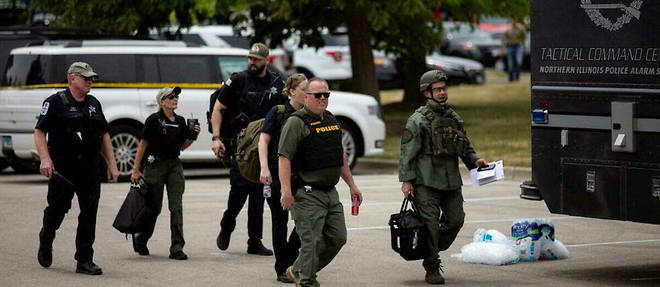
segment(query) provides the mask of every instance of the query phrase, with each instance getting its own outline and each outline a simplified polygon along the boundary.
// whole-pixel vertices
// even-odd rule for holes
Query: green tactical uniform
[[[292,190],[294,194],[295,204],[291,211],[292,217],[301,240],[301,247],[299,256],[291,268],[299,274],[301,285],[306,286],[320,286],[316,278],[316,273],[329,264],[346,242],[347,234],[342,206],[335,186],[339,180],[341,173],[341,165],[336,166],[338,158],[332,160],[335,166],[311,170],[305,170],[304,163],[300,164],[300,159],[304,154],[305,139],[311,135],[310,127],[322,127],[328,121],[327,126],[339,126],[335,118],[328,112],[322,117],[317,116],[304,108],[292,114],[285,124],[282,130],[279,145],[278,154],[290,160],[292,164],[292,170],[294,174],[292,178]],[[341,148],[341,138],[336,142],[330,142],[334,148]],[[304,117],[315,120],[309,125],[300,117]],[[319,152],[325,146],[319,146]],[[343,156],[343,151],[338,155]],[[336,157],[336,152],[331,154]],[[338,133],[341,137],[341,129]],[[343,162],[343,157],[339,163]]]
[[[409,181],[413,183],[414,189],[413,201],[430,233],[429,242],[429,255],[424,260],[423,266],[427,271],[439,269],[440,260],[437,252],[446,250],[453,242],[464,222],[463,199],[461,190],[462,182],[458,166],[458,158],[460,157],[468,169],[475,168],[474,163],[479,159],[472,146],[467,136],[463,125],[463,121],[457,113],[448,107],[434,107],[428,104],[417,109],[408,120],[402,137],[399,176],[401,182]]]

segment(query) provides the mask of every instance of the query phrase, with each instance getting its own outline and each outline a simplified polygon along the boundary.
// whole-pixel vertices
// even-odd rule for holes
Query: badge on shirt
[[[94,112],[95,114],[96,112],[95,106],[90,105],[88,108],[89,114],[90,118]]]
[[[48,111],[49,107],[49,102],[44,102],[40,112],[40,115],[46,115]]]
[[[269,100],[271,95],[273,95],[277,94],[277,88],[275,87],[271,87],[270,95],[269,96]]]
[[[227,79],[224,83],[224,85],[229,86],[230,86],[232,82],[231,79]]]
[[[147,158],[148,163],[153,163],[155,161],[155,157],[153,155],[149,155]]]

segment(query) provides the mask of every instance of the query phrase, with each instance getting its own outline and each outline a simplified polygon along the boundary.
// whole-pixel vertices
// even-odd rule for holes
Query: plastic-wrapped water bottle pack
[[[555,239],[555,227],[551,220],[547,219],[521,219],[513,222],[511,228],[511,239],[495,229],[488,230],[481,228],[477,229],[474,233],[472,242],[466,245],[461,248],[461,253],[452,255],[465,263],[495,265],[503,265],[514,264],[520,261],[528,261],[532,262],[544,259],[550,260],[563,259],[568,257],[569,253],[565,246],[560,241]]]

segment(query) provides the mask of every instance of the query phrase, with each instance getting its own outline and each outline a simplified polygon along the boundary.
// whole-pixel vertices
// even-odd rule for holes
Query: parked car
[[[183,89],[179,102],[177,113],[185,117],[204,119],[210,95],[232,73],[246,69],[248,50],[233,48],[187,47],[175,42],[157,42],[147,47],[143,41],[121,41],[107,42],[84,41],[58,45],[25,47],[12,50],[0,89],[0,136],[2,143],[0,158],[7,160],[13,167],[38,168],[38,155],[32,138],[32,134],[42,102],[47,96],[67,87],[65,71],[67,66],[74,61],[87,61],[101,77],[93,86],[91,93],[101,101],[110,129],[110,134],[121,176],[128,176],[132,168],[140,132],[147,116],[157,108],[155,96],[159,88],[176,85]],[[342,124],[344,146],[349,158],[350,164],[354,166],[359,156],[383,153],[385,129],[376,100],[370,96],[336,91],[332,91],[333,96],[328,109],[334,113]],[[209,162],[217,160],[210,148],[210,133],[202,132],[196,142],[180,154],[183,162]]]
[[[486,80],[486,77],[483,65],[476,61],[468,59],[442,55],[434,52],[433,54],[426,57],[427,69],[439,69],[444,71],[448,76],[448,85],[467,84],[484,84]]]
[[[19,27],[0,27],[0,71],[4,71],[10,51],[15,48],[38,44],[51,40],[78,39],[82,37],[90,39],[110,38],[110,34],[99,29],[85,28],[59,28],[35,26],[33,27]]]
[[[236,48],[249,49],[251,44],[250,38],[243,34],[229,25],[197,25],[187,28],[181,29],[181,40],[190,43],[194,43],[202,46],[217,47],[232,47]],[[290,69],[290,58],[286,51],[280,48],[271,49],[267,61],[279,71],[286,71]],[[159,39],[168,38],[164,35],[160,34],[153,30],[152,37]],[[167,32],[173,32],[171,29]]]
[[[440,48],[441,53],[446,55],[476,60],[489,67],[494,65],[496,61],[502,57],[501,44],[501,40],[496,39],[489,33],[482,30],[477,26],[468,23],[458,22],[443,22],[443,28],[445,41]]]
[[[507,30],[511,28],[512,24],[512,20],[511,19],[495,16],[482,16],[479,23],[479,28],[484,31],[490,33],[495,39],[502,40],[504,34]]]

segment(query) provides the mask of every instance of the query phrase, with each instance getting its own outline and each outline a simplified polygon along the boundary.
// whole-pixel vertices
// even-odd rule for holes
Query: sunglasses
[[[330,95],[330,92],[321,92],[317,93],[306,93],[312,95],[317,99],[321,99],[322,97],[326,97],[324,98],[328,99]]]
[[[174,99],[178,99],[179,97],[180,96],[173,94],[171,94],[162,98],[168,100]]]
[[[94,82],[97,78],[96,76],[86,77],[82,75],[78,74],[78,76],[84,79],[85,81]]]

